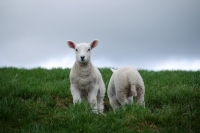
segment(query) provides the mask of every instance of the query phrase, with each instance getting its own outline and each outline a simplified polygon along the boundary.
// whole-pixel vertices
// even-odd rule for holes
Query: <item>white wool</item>
[[[71,82],[70,88],[73,98],[73,102],[74,104],[83,100],[85,100],[89,102],[91,106],[94,110],[94,112],[100,112],[102,113],[104,108],[103,101],[105,93],[105,87],[101,74],[97,68],[92,65],[90,58],[92,49],[97,46],[98,42],[99,41],[95,40],[90,44],[86,43],[76,44],[71,41],[67,42],[69,46],[69,47],[74,49],[76,54],[76,59],[75,63],[70,72],[70,84]]]
[[[145,106],[144,96],[145,92],[145,88],[143,80],[137,69],[130,67],[122,67],[117,70],[112,69],[110,70],[114,73],[113,74],[108,85],[108,89],[107,91],[110,104],[113,109],[114,110],[121,106],[125,105],[126,104],[132,104],[133,102],[133,96],[135,96],[138,103],[144,106]]]

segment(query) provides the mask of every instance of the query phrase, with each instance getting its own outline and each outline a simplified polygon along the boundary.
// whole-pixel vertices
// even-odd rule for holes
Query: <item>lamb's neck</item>
[[[79,75],[84,77],[90,75],[91,71],[92,64],[91,63],[91,62],[86,63],[82,63],[76,62],[75,65],[76,63],[76,67],[78,71],[77,71]]]

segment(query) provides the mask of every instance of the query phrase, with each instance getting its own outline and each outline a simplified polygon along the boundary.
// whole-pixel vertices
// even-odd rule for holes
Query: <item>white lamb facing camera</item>
[[[73,103],[82,102],[80,101],[85,100],[89,102],[94,112],[99,113],[97,112],[103,113],[104,107],[104,101],[103,101],[105,93],[105,87],[101,74],[97,68],[92,65],[91,60],[91,53],[92,49],[96,47],[98,43],[98,40],[95,40],[91,43],[85,43],[75,44],[75,43],[71,41],[67,41],[69,47],[75,50],[76,58],[76,60],[70,72],[70,84],[71,82],[70,88],[73,99]]]

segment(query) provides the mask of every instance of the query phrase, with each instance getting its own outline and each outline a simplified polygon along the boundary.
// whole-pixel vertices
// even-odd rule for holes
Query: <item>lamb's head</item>
[[[67,41],[69,47],[75,50],[76,56],[76,60],[80,63],[86,63],[90,61],[91,51],[93,48],[97,46],[98,42],[98,40],[95,40],[91,43],[85,43],[75,44],[75,43],[71,41]]]

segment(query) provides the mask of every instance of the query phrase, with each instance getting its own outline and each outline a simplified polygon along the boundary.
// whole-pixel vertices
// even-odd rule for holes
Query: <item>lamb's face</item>
[[[71,41],[67,41],[69,47],[74,49],[76,54],[76,60],[81,63],[88,63],[86,62],[90,61],[91,51],[93,48],[97,46],[98,42],[98,40],[94,40],[92,43],[88,44],[89,43],[85,43],[75,44],[75,43]]]
[[[91,48],[90,44],[82,43],[80,44],[78,44],[75,46],[76,60],[81,63],[86,63],[90,60],[91,52]]]

